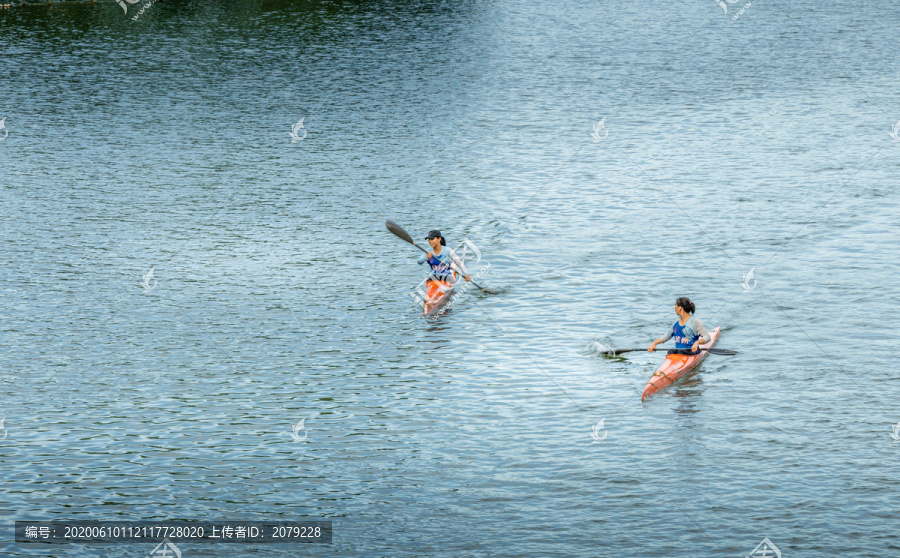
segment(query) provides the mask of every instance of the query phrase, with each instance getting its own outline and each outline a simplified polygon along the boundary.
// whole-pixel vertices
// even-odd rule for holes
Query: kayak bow
[[[683,355],[675,354],[667,355],[664,362],[649,380],[642,394],[642,401],[652,394],[674,383],[689,371],[699,365],[709,353],[705,350],[696,355]],[[701,349],[707,349],[713,347],[717,341],[720,331],[720,326],[709,332],[711,338],[709,343],[699,345]]]
[[[450,300],[454,285],[452,282],[444,281],[428,281],[426,288],[426,299],[423,306],[423,315],[427,317],[431,316],[437,312],[444,304]]]

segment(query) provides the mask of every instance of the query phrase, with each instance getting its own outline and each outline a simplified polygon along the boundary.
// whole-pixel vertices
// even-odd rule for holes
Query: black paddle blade
[[[644,351],[647,349],[645,348],[641,349],[610,349],[604,353],[611,356],[621,355],[620,354],[628,352]]]
[[[410,235],[401,227],[392,221],[390,220],[386,220],[386,226],[388,230],[400,238],[407,242],[411,244],[415,244]]]

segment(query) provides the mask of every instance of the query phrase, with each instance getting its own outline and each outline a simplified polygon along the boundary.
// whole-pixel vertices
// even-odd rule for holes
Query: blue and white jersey
[[[671,333],[660,339],[664,341],[674,337],[676,344],[676,349],[690,349],[696,341],[702,337],[704,343],[709,342],[710,338],[709,334],[700,320],[692,315],[682,327],[679,321],[674,322]]]
[[[417,263],[421,264],[427,262],[431,267],[433,276],[442,280],[453,280],[454,275],[454,271],[463,275],[469,275],[462,261],[457,255],[454,250],[446,246],[442,246],[441,254],[434,254],[433,250],[430,258],[425,254],[421,255]]]

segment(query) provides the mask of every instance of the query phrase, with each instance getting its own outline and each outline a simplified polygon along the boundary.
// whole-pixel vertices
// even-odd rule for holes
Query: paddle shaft
[[[424,249],[414,242],[410,235],[401,227],[392,221],[388,220],[386,222],[386,226],[388,230],[403,240],[411,244],[422,251],[428,254],[428,250]],[[485,292],[491,294],[495,294],[497,293],[478,284],[470,279],[470,282],[475,286]],[[455,267],[455,264],[451,263],[451,267]],[[461,274],[461,270],[458,270]]]
[[[717,354],[727,356],[732,356],[737,354],[737,352],[731,350],[715,348],[700,348],[699,352],[706,351],[712,354]],[[634,349],[618,349],[608,352],[608,354],[617,355],[628,352],[645,351],[648,349],[644,348],[636,348]]]

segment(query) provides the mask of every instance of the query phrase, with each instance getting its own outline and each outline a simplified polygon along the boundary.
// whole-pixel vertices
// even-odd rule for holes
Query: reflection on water
[[[697,408],[694,404],[694,400],[703,395],[702,364],[697,368],[689,372],[678,381],[673,387],[673,392],[672,396],[677,399],[678,404],[674,409],[675,412],[681,414],[687,414],[699,412]]]

